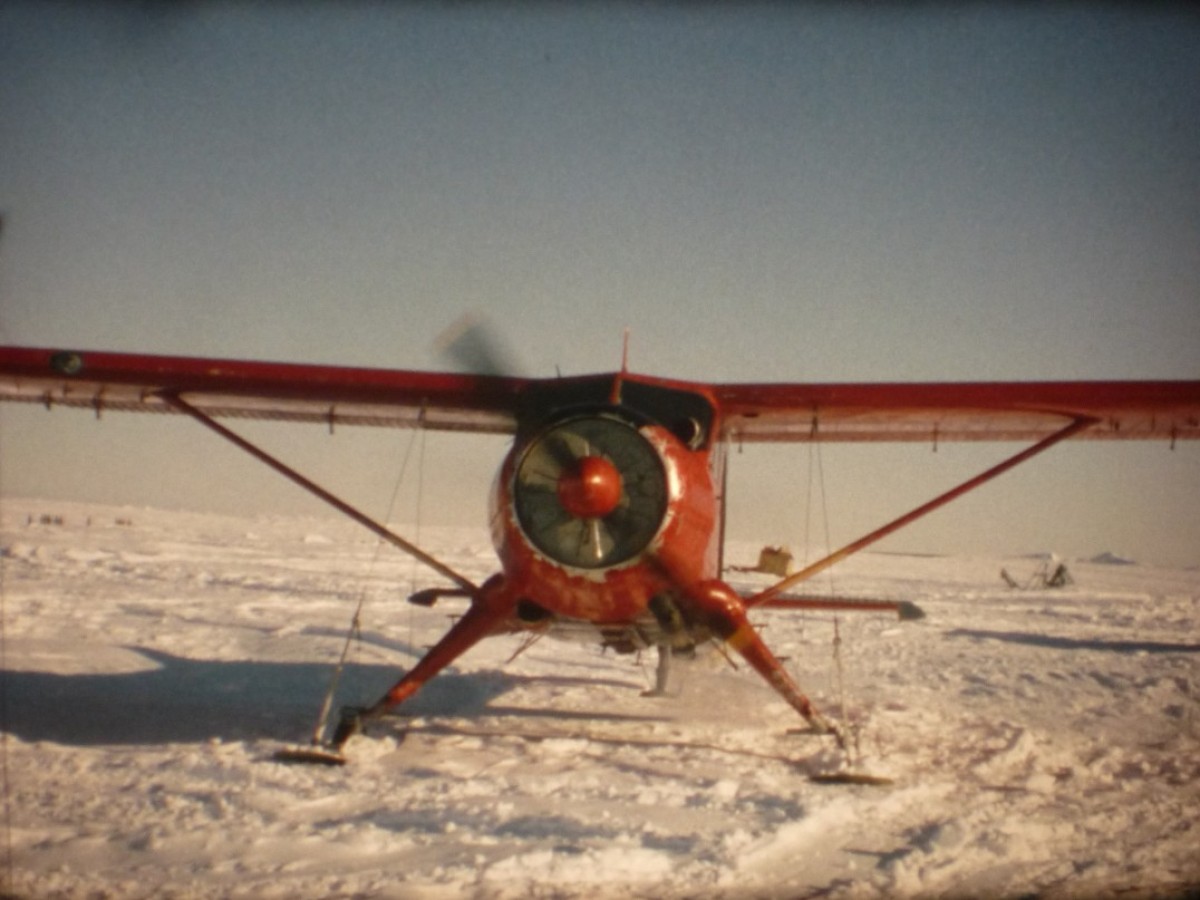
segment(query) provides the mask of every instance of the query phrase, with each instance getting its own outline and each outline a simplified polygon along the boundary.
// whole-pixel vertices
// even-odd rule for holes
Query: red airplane
[[[815,708],[764,643],[746,613],[758,605],[804,605],[784,592],[861,549],[1067,438],[1180,441],[1200,438],[1200,381],[1141,381],[891,384],[702,384],[628,373],[538,379],[6,347],[0,349],[0,400],[107,411],[169,412],[192,417],[437,571],[451,586],[421,591],[410,599],[425,604],[450,593],[470,598],[468,610],[410,671],[370,707],[345,709],[329,743],[334,752],[366,722],[392,710],[483,637],[499,633],[590,627],[603,644],[624,652],[657,646],[664,658],[709,640],[722,641],[739,654],[817,731],[844,740],[838,727]],[[1031,444],[1003,462],[756,594],[743,597],[721,578],[725,473],[728,447],[746,442],[1025,441]],[[495,479],[489,519],[500,570],[479,586],[216,421],[221,418],[253,418],[347,426],[377,426],[511,434],[515,437]]]

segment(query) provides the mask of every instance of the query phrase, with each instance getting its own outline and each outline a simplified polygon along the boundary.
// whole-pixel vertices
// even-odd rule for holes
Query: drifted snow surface
[[[804,733],[799,719],[754,674],[711,651],[677,667],[669,698],[644,698],[655,663],[545,639],[524,650],[518,637],[493,638],[472,650],[397,715],[350,742],[346,768],[285,765],[271,760],[277,748],[308,742],[356,603],[366,601],[336,705],[374,700],[443,631],[463,600],[421,610],[402,601],[410,589],[436,583],[394,551],[342,524],[319,519],[239,518],[4,499],[5,787],[3,890],[28,898],[423,898],[1178,897],[1200,888],[1200,572],[1068,561],[1075,583],[1062,590],[1008,590],[999,568],[1023,581],[1042,561],[863,554],[820,585],[843,595],[915,600],[929,617],[911,624],[876,615],[757,613],[765,638],[818,703],[853,730],[850,758],[827,738]],[[490,574],[495,560],[483,531],[426,529],[420,540],[475,580]],[[848,770],[889,777],[890,785],[820,784],[810,776]],[[732,562],[753,562],[756,547],[734,548]]]

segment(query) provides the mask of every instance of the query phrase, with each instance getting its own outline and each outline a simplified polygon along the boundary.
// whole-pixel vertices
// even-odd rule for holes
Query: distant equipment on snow
[[[761,548],[757,567],[757,571],[784,577],[791,574],[792,568],[793,556],[789,550],[784,547],[774,547],[769,546]]]
[[[1074,583],[1074,580],[1065,564],[1056,556],[1052,555],[1029,579],[1022,583],[1013,578],[1006,569],[1001,568],[1001,577],[1010,588],[1024,590],[1046,588],[1062,588]]]
[[[764,573],[784,577],[790,575],[792,571],[793,555],[785,546],[764,546],[760,551],[757,564],[753,567],[739,566],[730,566],[729,568],[735,571]]]

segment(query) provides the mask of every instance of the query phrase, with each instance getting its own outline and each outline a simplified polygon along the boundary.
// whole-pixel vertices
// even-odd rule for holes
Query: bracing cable
[[[368,578],[362,582],[356,604],[337,663],[331,676],[330,683],[322,702],[312,736],[312,744],[321,744],[333,704],[351,649],[361,637],[361,622],[368,591]],[[391,522],[412,453],[417,436],[424,429],[415,429],[406,446],[391,493],[384,521]],[[369,575],[376,571],[385,541],[377,539],[367,570]]]

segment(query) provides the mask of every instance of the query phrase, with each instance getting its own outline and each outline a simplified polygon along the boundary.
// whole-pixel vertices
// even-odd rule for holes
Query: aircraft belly
[[[625,623],[599,624],[579,619],[555,616],[543,627],[545,636],[560,641],[598,646],[623,654],[639,652],[679,642],[678,636],[667,632],[653,615],[647,614]],[[688,636],[687,644],[693,647],[712,638],[709,632],[697,629]]]
[[[642,564],[601,573],[589,572],[577,574],[554,564],[535,564],[530,567],[525,595],[539,606],[558,616],[601,624],[627,624],[645,616],[651,597],[668,587],[662,576]]]

